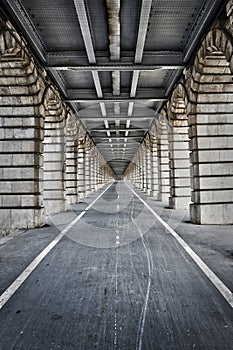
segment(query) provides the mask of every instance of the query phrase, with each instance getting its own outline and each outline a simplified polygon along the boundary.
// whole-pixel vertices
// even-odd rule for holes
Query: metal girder
[[[80,26],[87,55],[88,56],[88,60],[90,64],[95,64],[96,60],[94,50],[94,46],[92,40],[91,33],[89,25],[87,12],[86,9],[84,0],[73,0],[78,18]],[[98,98],[102,98],[103,96],[99,77],[98,72],[92,72],[93,79],[97,94]],[[102,115],[105,116],[106,112],[105,106],[100,103],[100,107],[102,112]]]
[[[91,33],[90,31],[88,19],[84,0],[73,0],[77,15],[79,21],[80,27],[82,34],[85,47],[89,62],[92,63],[96,63],[94,48],[92,41]]]
[[[127,140],[127,144],[130,144],[130,146],[133,144],[137,145],[137,144],[141,143],[140,142],[132,140]],[[101,144],[105,145],[109,143],[109,139],[107,140],[106,140],[102,142],[96,142],[95,140],[96,145],[100,145]],[[115,145],[117,144],[121,145],[125,143],[126,142],[119,142],[116,140],[112,140],[111,144]]]
[[[142,0],[141,10],[140,17],[138,33],[137,40],[135,55],[134,59],[134,63],[138,64],[142,62],[143,53],[146,37],[150,14],[152,2],[152,0]],[[131,87],[130,97],[135,97],[139,78],[139,71],[134,71],[133,74],[132,78]],[[128,116],[132,115],[134,105],[133,100],[130,104],[129,102],[128,111]]]
[[[46,53],[42,43],[40,37],[32,24],[28,18],[28,16],[24,8],[20,2],[19,1],[15,1],[7,0],[6,3],[7,6],[9,11],[10,11],[12,16],[13,16],[22,32],[28,39],[41,61],[42,61],[44,65],[46,61]]]
[[[143,54],[142,62],[147,62],[151,60],[152,62],[162,66],[164,63],[173,65],[176,64],[182,64],[183,60],[183,55],[182,51],[175,50],[171,50],[165,51],[144,51]],[[86,59],[86,51],[78,51],[76,50],[72,51],[68,51],[64,50],[60,51],[47,52],[46,56],[47,64],[52,67],[57,65],[66,66],[70,66],[70,61],[77,62],[82,61]],[[95,57],[98,63],[104,65],[110,64],[109,63],[108,55],[109,57],[109,51],[95,51]],[[122,64],[133,63],[135,55],[135,51],[121,51],[120,59]]]
[[[165,97],[166,90],[162,87],[160,88],[139,88],[138,87],[136,96],[139,97],[143,97],[147,98],[148,96],[156,98]],[[92,97],[96,97],[96,90],[92,88],[93,89],[78,89],[72,88],[74,89],[67,89],[67,98],[70,99],[74,98],[77,96],[83,98],[91,99]],[[105,98],[109,98],[116,97],[113,93],[112,95],[111,89],[107,88],[105,88],[104,92],[104,96]],[[124,97],[127,98],[131,95],[129,89],[125,88],[121,91],[120,97]]]
[[[95,141],[96,140],[99,139],[103,140],[114,139],[112,140],[117,139],[136,139],[140,138],[140,139],[144,137],[144,135],[139,135],[141,136],[118,136],[102,137],[101,136],[97,137],[98,136],[93,137]]]
[[[122,159],[111,159],[113,160],[109,160],[109,162],[114,163],[126,163],[129,161],[125,159],[126,160]]]
[[[109,128],[108,131],[110,132],[114,132],[118,131],[122,132],[127,131],[144,131],[148,129],[146,128],[147,129],[143,128],[128,128],[130,129],[124,128]],[[99,128],[92,128],[88,131],[91,132],[105,132],[106,130],[107,129]]]
[[[147,31],[149,20],[152,2],[152,0],[142,0],[141,10],[139,26],[138,33],[136,48],[135,57],[135,63],[140,63],[142,59],[143,52],[146,38]]]
[[[105,119],[109,121],[114,121],[119,119],[120,120],[127,121],[125,120],[129,119],[133,121],[139,121],[151,119],[155,119],[155,115],[141,116],[131,116],[131,117],[124,115],[118,115],[114,116],[108,116],[104,118]],[[94,116],[78,116],[78,119],[81,120],[86,120],[98,122],[103,120],[103,118],[102,117]]]
[[[221,8],[222,8],[226,5],[225,1],[219,0],[209,0],[205,2],[199,18],[198,17],[199,23],[196,23],[195,27],[186,43],[184,51],[184,62],[188,62],[191,58],[194,50],[199,44],[202,39],[203,34],[203,30],[207,28],[209,23],[209,19],[213,17],[218,13],[220,13]]]
[[[147,71],[166,70],[170,70],[183,69],[186,67],[182,64],[164,64],[162,61],[161,64],[124,64],[120,63],[118,64],[114,62],[114,63],[102,65],[103,64],[91,65],[49,65],[45,68],[49,70],[53,69],[63,71],[68,70],[75,71],[79,71],[83,72],[88,71],[143,71]]]
[[[119,102],[123,103],[128,102],[141,102],[139,103],[151,101],[152,102],[167,101],[167,98],[163,97],[159,97],[155,98],[156,97],[138,98],[133,98],[121,97],[101,98],[94,98],[96,99],[90,98],[91,99],[85,98],[80,98],[82,97],[78,98],[67,99],[66,102],[88,103],[108,103]],[[116,118],[117,119],[118,119],[117,115]],[[108,118],[103,118],[106,119]]]
[[[66,98],[68,97],[67,94],[67,90],[65,84],[65,83],[62,78],[58,71],[54,70],[56,69],[51,69],[49,73],[50,73],[50,75],[56,82],[63,94]]]
[[[131,153],[127,153],[123,151],[121,153],[117,152],[113,152],[115,153],[114,155],[110,155],[110,154],[106,156],[105,155],[106,160],[107,160],[116,159],[112,157],[114,156],[115,157],[124,157],[122,156],[126,157],[130,157],[133,156],[135,152]]]

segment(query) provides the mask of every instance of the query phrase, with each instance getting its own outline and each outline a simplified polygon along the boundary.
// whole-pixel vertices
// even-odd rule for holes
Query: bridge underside
[[[1,147],[0,152],[1,234],[5,235],[13,229],[42,226],[49,215],[67,210],[70,205],[78,202],[113,179],[128,179],[137,187],[172,209],[189,209],[191,222],[202,224],[232,224],[233,198],[233,150],[232,109],[233,103],[232,64],[232,1],[198,1],[193,2],[144,0],[131,1],[109,0],[99,2],[90,0],[29,1],[5,1],[1,1],[0,47],[0,95]]]
[[[11,0],[0,0],[0,350],[134,350],[233,350],[233,281],[232,277],[233,233],[233,0]]]

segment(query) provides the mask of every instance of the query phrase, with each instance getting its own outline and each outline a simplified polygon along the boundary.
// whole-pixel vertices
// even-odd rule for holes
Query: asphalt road
[[[176,241],[164,228],[122,181],[113,184],[103,195],[68,232],[43,260],[0,311],[0,350],[18,349],[22,350],[47,350],[51,349],[102,350],[171,350],[208,349],[229,350],[233,349],[233,310],[204,274]],[[0,272],[3,277],[0,283],[0,288],[5,289],[32,258],[33,250],[35,255],[51,241],[63,227],[69,223],[87,205],[83,204],[75,205],[70,212],[54,216],[49,226],[38,230],[29,232],[20,253],[13,240],[0,249]],[[6,249],[10,252],[17,251],[18,259],[7,259]],[[8,273],[4,273],[8,263]]]

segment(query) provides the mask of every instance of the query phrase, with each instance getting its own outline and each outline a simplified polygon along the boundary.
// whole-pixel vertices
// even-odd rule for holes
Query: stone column
[[[159,186],[158,181],[158,156],[157,141],[156,137],[152,134],[151,135],[152,150],[151,148],[152,156],[152,160],[151,164],[152,168],[152,192],[151,194],[157,201],[158,197]]]
[[[56,213],[64,211],[67,209],[66,204],[66,160],[65,127],[65,112],[62,107],[59,95],[52,90],[47,95],[45,99],[45,113],[44,136],[43,145],[44,143],[44,202],[46,215],[50,215]]]
[[[85,196],[88,196],[91,192],[90,173],[90,165],[91,167],[90,160],[90,145],[86,143],[85,152],[85,185]]]
[[[144,192],[147,192],[147,160],[146,149],[145,145],[142,145],[142,168],[143,184],[143,188],[142,188]]]
[[[140,189],[141,183],[141,175],[140,160],[140,156],[139,152],[137,152],[136,165],[136,185],[138,189]]]
[[[152,174],[151,165],[151,155],[150,142],[148,139],[148,142],[146,144],[146,187],[147,185],[146,189],[147,195],[149,195],[150,196],[152,191],[151,174]]]
[[[90,190],[92,194],[95,190],[95,176],[94,159],[94,144],[90,151]]]
[[[1,32],[0,37],[5,46],[6,52],[1,47],[0,70],[0,136],[1,140],[0,145],[0,160],[1,164],[0,179],[0,236],[8,234],[13,229],[35,227],[43,225],[44,221],[43,194],[43,147],[42,143],[43,135],[43,112],[38,105],[41,100],[40,95],[44,88],[44,83],[30,57],[30,54],[22,51],[22,55],[20,55],[20,48],[15,40],[11,39],[11,34],[8,32]],[[20,42],[20,38],[16,39]]]
[[[71,111],[68,111],[68,115],[66,121],[66,199],[68,204],[78,203],[78,188],[77,184],[78,162],[78,135],[79,133],[76,119],[75,118]]]
[[[143,157],[142,146],[140,146],[139,151],[139,181],[140,179],[139,184],[139,189],[142,190],[143,190],[144,179],[143,170]]]
[[[95,153],[94,160],[94,191],[97,191],[98,190],[97,175],[98,170],[97,165],[98,161],[97,163],[97,153]]]
[[[77,141],[69,140],[67,140],[66,147],[66,194],[67,202],[68,204],[77,203],[78,201],[78,197],[77,178],[77,170],[78,172],[77,164],[78,150],[77,152],[78,146]]]
[[[100,166],[100,157],[98,152],[97,154],[96,169],[96,176],[97,190],[101,187],[101,181]]]
[[[79,199],[81,199],[85,198],[85,146],[84,139],[80,139],[82,140],[79,140],[78,149],[78,170],[77,177],[78,189],[78,193]]]
[[[224,55],[219,52],[218,56],[209,56],[203,60],[204,68],[201,78],[202,82],[196,95],[197,105],[194,100],[190,110],[189,119],[190,130],[189,128],[191,159],[192,166],[191,171],[192,180],[191,183],[192,189],[190,211],[191,221],[200,224],[233,224],[233,177],[232,173],[233,167],[233,132],[232,115],[233,95],[227,91],[233,91],[232,73],[230,69],[229,64]]]
[[[169,171],[169,163],[168,142],[168,136],[167,123],[164,118],[160,120],[159,133],[158,153],[159,161],[159,192],[158,199],[162,201],[165,205],[168,205],[169,201],[170,190]]]
[[[169,206],[174,209],[188,209],[191,199],[190,169],[190,159],[188,129],[187,120],[184,115],[175,114],[176,119],[171,119],[169,127],[169,147],[170,169],[170,181],[171,187],[170,191]]]

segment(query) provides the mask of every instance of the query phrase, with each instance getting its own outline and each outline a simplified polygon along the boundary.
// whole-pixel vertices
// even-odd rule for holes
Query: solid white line
[[[112,184],[111,182],[104,191],[100,193],[96,199],[83,211],[64,229],[60,232],[50,244],[46,247],[44,249],[27,267],[17,278],[3,293],[0,297],[0,311],[2,308],[14,294],[40,263],[57,244],[64,236],[82,217],[96,202],[109,188]]]
[[[233,308],[233,294],[229,288],[218,278],[215,274],[204,262],[192,249],[170,226],[144,201],[127,183],[126,184],[140,201],[147,207],[154,216],[166,229],[178,242],[194,261],[207,277],[214,285],[222,295],[232,308]]]

